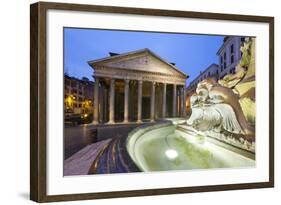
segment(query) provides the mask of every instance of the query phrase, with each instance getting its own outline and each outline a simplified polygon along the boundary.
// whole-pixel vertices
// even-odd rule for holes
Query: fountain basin
[[[228,149],[224,142],[219,142],[215,143],[207,137],[198,135],[191,130],[183,131],[182,126],[179,130],[176,122],[175,124],[170,118],[170,121],[168,122],[137,128],[130,133],[127,139],[126,146],[130,157],[139,169],[146,172],[153,171],[184,170],[200,169],[223,168],[254,167],[255,163],[254,157],[250,157],[234,151],[232,149]]]

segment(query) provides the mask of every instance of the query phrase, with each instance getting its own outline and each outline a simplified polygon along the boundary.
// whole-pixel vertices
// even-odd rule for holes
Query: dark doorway
[[[166,98],[166,106],[167,104],[166,111],[166,117],[172,117],[172,113],[173,97],[173,85],[167,85]]]
[[[124,117],[124,93],[115,93],[115,120],[116,122],[120,122],[123,121]]]
[[[149,119],[150,117],[150,97],[147,97],[143,96],[142,99],[142,119]]]

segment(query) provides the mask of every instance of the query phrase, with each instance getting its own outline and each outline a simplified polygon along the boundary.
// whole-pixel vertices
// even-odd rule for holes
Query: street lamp
[[[72,108],[73,108],[73,104],[74,104],[75,97],[71,95],[69,95],[68,97],[67,95],[66,102],[67,107]]]

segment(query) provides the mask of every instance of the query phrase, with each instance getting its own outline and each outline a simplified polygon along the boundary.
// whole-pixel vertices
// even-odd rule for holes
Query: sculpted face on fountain
[[[203,104],[209,104],[210,100],[209,96],[209,92],[212,87],[212,84],[207,81],[208,79],[205,80],[197,84],[196,92],[192,95],[190,99],[191,105],[191,107],[194,107],[203,106]],[[213,82],[213,79],[210,79],[208,80]]]

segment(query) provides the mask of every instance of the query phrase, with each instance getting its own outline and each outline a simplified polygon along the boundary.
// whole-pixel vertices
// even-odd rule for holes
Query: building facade
[[[152,52],[148,48],[123,54],[116,54],[100,59],[87,62],[94,70],[95,85],[94,92],[94,124],[103,123],[108,123],[112,124],[116,122],[141,122],[145,120],[153,121],[159,118],[185,116],[186,112],[185,105],[186,89],[186,80],[188,76],[177,68]]]
[[[232,36],[228,36],[226,37],[225,37],[222,45],[218,51],[217,54],[219,58],[220,71],[219,72],[220,79],[222,79],[225,75],[230,74],[234,74],[236,65],[238,64],[241,58],[242,54],[242,52],[240,50],[241,45],[244,41],[244,37]]]
[[[94,87],[94,82],[91,81],[86,78],[80,79],[73,77],[71,77],[65,74],[64,77],[64,107],[65,113],[72,113],[76,114],[89,113],[93,112]]]

